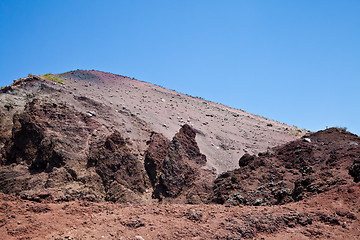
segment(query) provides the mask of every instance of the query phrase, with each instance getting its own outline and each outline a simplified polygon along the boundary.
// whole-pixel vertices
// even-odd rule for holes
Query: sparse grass
[[[296,126],[293,126],[293,127],[289,129],[288,127],[284,129],[286,130],[284,131],[288,131],[290,134],[297,135],[301,135],[303,131]],[[306,130],[305,131],[306,133]]]
[[[341,127],[337,126],[336,128],[341,132],[346,132],[347,131],[347,127]]]
[[[49,73],[45,74],[42,76],[49,80],[55,81],[59,83],[63,83],[65,82],[61,79],[57,77],[53,74],[52,73]]]

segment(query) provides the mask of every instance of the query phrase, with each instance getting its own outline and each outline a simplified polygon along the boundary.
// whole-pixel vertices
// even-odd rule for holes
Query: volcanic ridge
[[[281,238],[308,239],[316,238],[357,239],[360,235],[360,205],[358,199],[360,192],[360,137],[341,128],[331,128],[314,133],[202,99],[183,94],[131,78],[98,71],[77,70],[62,74],[30,75],[0,90],[0,235],[8,239],[207,239],[277,239]]]

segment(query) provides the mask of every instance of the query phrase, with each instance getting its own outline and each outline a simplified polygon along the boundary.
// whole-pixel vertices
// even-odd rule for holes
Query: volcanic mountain
[[[0,176],[7,184],[2,187],[2,192],[24,194],[29,197],[34,194],[48,194],[67,199],[90,198],[98,200],[112,198],[105,193],[115,188],[114,182],[120,182],[124,192],[133,192],[134,184],[138,193],[152,192],[150,181],[156,181],[148,177],[144,166],[149,145],[153,139],[162,139],[164,145],[168,144],[184,125],[189,126],[191,130],[182,131],[194,140],[186,144],[195,147],[198,152],[204,155],[198,168],[202,171],[212,172],[212,176],[237,168],[239,158],[245,153],[254,154],[265,151],[270,148],[296,139],[307,132],[302,130],[222,105],[186,95],[141,81],[122,76],[96,71],[83,71],[79,70],[58,75],[32,76],[22,79],[2,90],[0,112],[1,116],[0,161],[6,166]],[[113,163],[117,158],[128,162]],[[135,181],[129,180],[134,176],[142,178]],[[129,170],[123,170],[122,163],[127,166]],[[122,179],[125,175],[130,175],[129,179]],[[121,198],[126,202],[131,197]]]
[[[237,239],[258,237],[334,237],[334,233],[356,239],[359,233],[359,205],[355,199],[359,194],[360,168],[360,138],[340,128],[333,128],[313,133],[235,109],[127,77],[98,71],[86,71],[78,70],[62,74],[30,75],[0,90],[0,177],[1,205],[4,215],[0,215],[0,230],[5,236],[32,238],[34,233],[41,234],[30,224],[27,231],[9,227],[15,220],[21,223],[25,221],[20,215],[30,212],[34,215],[32,220],[47,225],[35,214],[47,214],[51,218],[68,208],[80,219],[79,211],[92,215],[105,211],[104,222],[91,222],[100,225],[104,231],[114,227],[110,223],[118,220],[121,226],[116,233],[111,233],[107,238],[118,239],[121,235],[134,240],[134,234],[140,231],[146,238],[165,239],[175,238],[192,239]],[[42,229],[43,238],[67,238],[59,229]],[[159,234],[163,219],[168,219],[170,224],[172,218],[176,219],[177,225],[164,230],[164,235]],[[78,239],[89,238],[92,234],[83,229],[69,234]],[[120,204],[137,204],[142,210],[131,208],[119,211]],[[114,211],[127,217],[112,219]],[[160,225],[155,232],[151,233],[154,229],[152,221]],[[25,206],[21,210],[14,208],[11,204]],[[340,205],[331,205],[328,196]],[[185,226],[188,230],[180,230],[175,226]],[[133,211],[137,212],[138,218],[131,217]],[[46,231],[51,231],[56,235],[48,236]],[[196,226],[204,230],[196,233]],[[108,201],[119,205],[108,205]]]

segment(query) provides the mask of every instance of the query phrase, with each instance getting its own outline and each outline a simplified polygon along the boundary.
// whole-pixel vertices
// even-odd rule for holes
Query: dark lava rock
[[[144,162],[146,170],[150,180],[153,187],[158,184],[160,173],[161,175],[161,170],[163,166],[163,162],[166,156],[168,155],[169,151],[169,147],[170,141],[164,136],[162,134],[153,132],[150,137],[150,141],[148,143],[148,148],[145,155],[145,162]]]
[[[8,165],[12,163],[23,163],[29,166],[30,169],[35,170],[45,170],[49,171],[54,167],[59,167],[64,165],[64,157],[60,149],[56,147],[58,139],[53,135],[49,135],[45,134],[46,129],[45,122],[37,121],[42,118],[57,118],[62,117],[61,110],[57,111],[57,106],[47,105],[39,105],[38,101],[34,100],[27,105],[24,113],[19,115],[14,115],[14,126],[12,131],[13,135],[9,142],[7,144],[4,164]]]
[[[150,141],[145,164],[151,180],[154,184],[154,189],[153,196],[161,200],[166,199],[169,201],[175,200],[181,202],[186,198],[185,202],[195,203],[208,201],[208,196],[211,191],[211,182],[207,181],[212,178],[213,174],[200,168],[205,165],[206,161],[205,155],[201,154],[195,139],[196,134],[194,129],[185,124],[174,137],[170,143],[165,140],[161,135],[154,135]],[[158,146],[160,146],[160,151],[158,151]]]
[[[350,167],[349,170],[349,174],[353,177],[355,182],[360,182],[360,159],[356,159]]]
[[[88,167],[94,167],[101,178],[105,187],[106,195],[106,199],[115,202],[127,202],[136,201],[137,197],[136,193],[144,193],[147,186],[143,169],[141,162],[133,155],[128,147],[126,142],[119,132],[115,131],[102,142],[91,145],[88,162]]]
[[[263,153],[258,156],[246,154],[239,159],[239,168],[222,174],[214,181],[214,189],[213,202],[224,204],[224,203],[234,205],[242,204],[247,205],[264,205],[283,204],[289,202],[301,200],[329,190],[337,186],[353,182],[351,175],[356,183],[360,178],[360,164],[357,157],[360,156],[360,138],[357,136],[339,128],[331,128],[326,130],[317,132],[305,137],[308,141],[297,140]]]
[[[50,200],[57,201],[79,199],[94,201],[108,200],[116,202],[139,202],[139,195],[144,193],[148,183],[143,164],[131,153],[130,144],[123,139],[118,130],[107,136],[101,125],[92,118],[69,107],[64,104],[41,100],[35,100],[27,104],[23,113],[14,115],[12,135],[5,144],[6,148],[2,155],[0,173],[0,190],[5,193],[15,193],[26,199],[37,201]],[[100,133],[94,135],[96,131]]]
[[[102,188],[96,177],[85,179],[79,179],[77,173],[81,164],[86,162],[81,153],[85,151],[86,143],[88,137],[95,128],[99,128],[100,125],[83,114],[63,104],[58,104],[51,101],[35,99],[27,104],[23,112],[19,114],[15,114],[13,118],[12,135],[7,141],[5,145],[6,146],[1,159],[2,166],[0,170],[0,190],[5,193],[15,193],[20,195],[24,198],[37,201],[42,201],[42,199],[63,200],[80,199],[89,194],[97,195],[95,192]],[[102,198],[98,195],[97,200]]]

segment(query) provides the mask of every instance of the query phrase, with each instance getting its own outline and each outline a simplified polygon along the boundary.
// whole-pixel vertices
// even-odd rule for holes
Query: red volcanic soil
[[[0,239],[291,239],[358,239],[360,235],[360,203],[358,199],[360,188],[360,184],[353,184],[339,187],[310,199],[301,202],[269,207],[265,206],[240,206],[232,207],[221,205],[199,205],[165,204],[141,205],[117,204],[108,202],[102,203],[96,203],[84,201],[77,201],[58,203],[40,203],[23,200],[13,196],[0,194]]]

